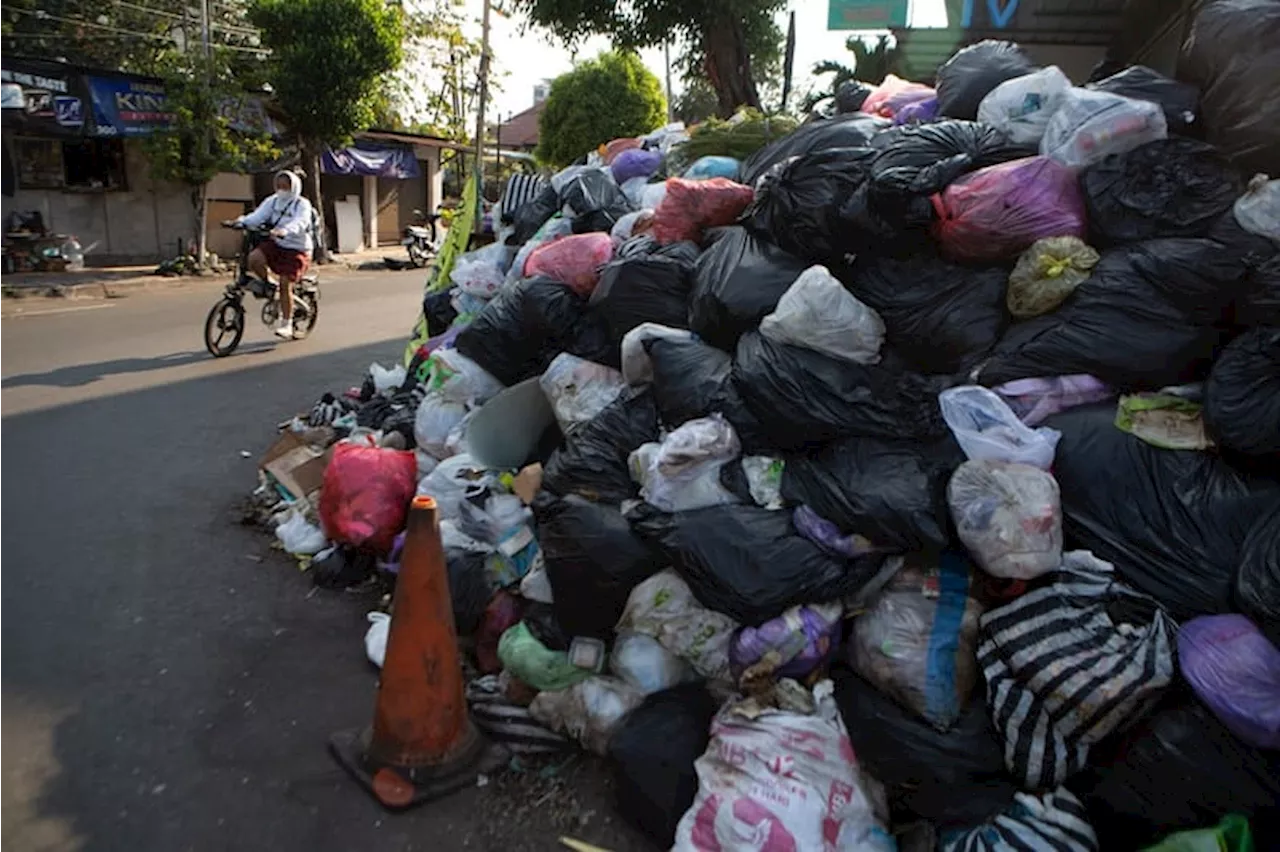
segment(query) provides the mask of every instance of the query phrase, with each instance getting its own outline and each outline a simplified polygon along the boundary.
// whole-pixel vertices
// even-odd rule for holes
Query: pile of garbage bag
[[[290,428],[328,454],[316,512],[300,494],[278,516],[280,541],[303,561],[345,560],[332,585],[394,576],[407,504],[415,493],[436,498],[456,626],[478,678],[467,695],[485,734],[523,753],[581,747],[613,762],[621,815],[657,842],[681,850],[898,848],[920,839],[941,850],[1188,848],[1186,838],[1280,837],[1280,232],[1280,188],[1246,170],[1280,140],[1280,121],[1261,122],[1269,94],[1235,55],[1262,56],[1256,0],[1212,0],[1201,8],[1189,47],[1195,77],[1175,81],[1138,66],[1083,88],[1006,42],[983,42],[956,52],[929,87],[896,78],[841,90],[838,114],[809,121],[743,160],[711,155],[668,177],[669,156],[687,138],[679,125],[608,145],[553,178],[494,245],[464,254],[423,307],[433,336],[401,369],[376,368],[360,389],[326,398]]]

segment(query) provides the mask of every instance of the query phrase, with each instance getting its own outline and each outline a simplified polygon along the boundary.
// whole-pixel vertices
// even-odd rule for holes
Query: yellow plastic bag
[[[1019,258],[1010,276],[1007,297],[1008,307],[1013,317],[1023,319],[1042,315],[1056,309],[1078,285],[1088,278],[1091,270],[1100,261],[1098,252],[1073,235],[1040,239],[1031,245]]]

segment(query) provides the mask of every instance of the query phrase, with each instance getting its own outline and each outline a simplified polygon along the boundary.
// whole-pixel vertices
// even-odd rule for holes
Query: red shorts
[[[280,276],[296,281],[303,275],[309,266],[310,258],[307,253],[280,247],[274,240],[269,239],[262,242],[258,247],[266,258],[267,265],[270,270]]]

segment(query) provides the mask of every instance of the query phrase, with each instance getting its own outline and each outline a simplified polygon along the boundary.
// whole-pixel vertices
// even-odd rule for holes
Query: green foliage
[[[827,60],[815,64],[812,72],[816,75],[831,75],[830,83],[813,91],[804,99],[803,109],[809,111],[819,102],[834,95],[844,83],[856,80],[879,85],[889,73],[893,73],[899,66],[901,57],[896,47],[891,47],[889,37],[880,36],[874,46],[869,46],[861,36],[849,36],[844,47],[853,55],[853,66],[847,66],[837,61]]]
[[[673,149],[668,159],[668,168],[673,175],[681,172],[696,160],[704,156],[728,156],[744,160],[768,143],[789,133],[798,126],[794,119],[784,116],[768,116],[754,110],[745,110],[727,122],[713,117],[690,131],[690,139]]]
[[[552,165],[566,165],[601,144],[617,138],[644,134],[663,124],[666,116],[666,102],[658,80],[634,53],[612,51],[579,65],[573,71],[554,79],[539,122],[538,159]]]
[[[718,100],[715,92],[705,80],[699,77],[690,79],[686,78],[686,83],[683,91],[676,101],[673,108],[675,119],[683,122],[688,126],[700,123],[715,115],[718,105]]]
[[[405,28],[401,9],[378,0],[254,0],[249,17],[262,32],[262,43],[272,51],[269,63],[269,77],[278,103],[287,116],[289,125],[305,139],[336,145],[348,143],[353,134],[369,127],[376,117],[382,77],[400,66]]]

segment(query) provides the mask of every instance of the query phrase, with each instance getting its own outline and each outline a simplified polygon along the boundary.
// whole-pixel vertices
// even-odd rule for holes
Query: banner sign
[[[158,131],[167,130],[174,116],[168,109],[167,98],[163,85],[157,82],[119,77],[91,77],[86,77],[92,105],[93,135],[105,137],[146,135]]]
[[[323,153],[321,160],[321,174],[342,175],[364,175],[395,179],[417,179],[421,173],[414,151],[406,148],[364,143],[337,150],[331,149]]]
[[[908,10],[908,0],[829,0],[828,17],[828,30],[866,30],[900,28],[907,26]]]
[[[5,91],[3,121],[5,128],[23,135],[63,137],[77,137],[85,135],[85,103],[80,76],[68,72],[56,63],[21,63],[8,63],[0,72],[0,79]]]

